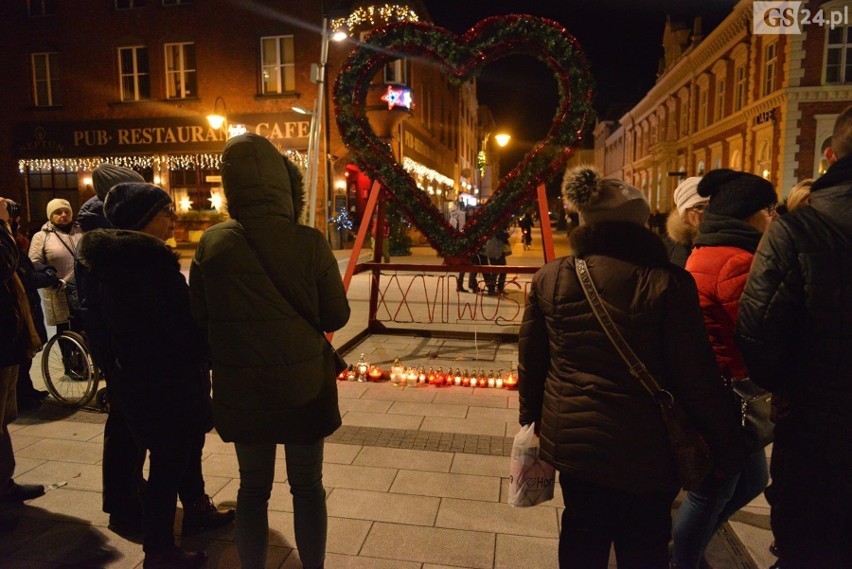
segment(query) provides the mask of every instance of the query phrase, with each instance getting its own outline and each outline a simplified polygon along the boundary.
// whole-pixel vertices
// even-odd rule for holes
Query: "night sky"
[[[661,43],[666,16],[691,24],[695,16],[702,16],[705,37],[735,6],[736,0],[493,0],[485,2],[465,0],[423,0],[435,24],[460,34],[487,16],[515,13],[525,13],[557,20],[578,39],[590,63],[595,83],[594,109],[605,118],[617,118],[641,99],[654,84],[659,60],[663,54]],[[556,85],[549,70],[541,63],[529,57],[514,56],[486,67],[478,81],[479,102],[492,108],[498,128],[513,134],[512,152],[506,151],[503,169],[514,164],[533,143],[545,135],[554,114],[557,100]]]

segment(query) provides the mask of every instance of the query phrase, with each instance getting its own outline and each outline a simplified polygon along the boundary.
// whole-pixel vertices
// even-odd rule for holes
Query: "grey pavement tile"
[[[39,466],[47,462],[47,460],[30,458],[20,456],[16,451],[15,456],[16,465],[15,472],[15,477],[22,475]]]
[[[329,516],[328,523],[327,552],[348,555],[358,555],[373,522],[340,518]],[[270,545],[295,548],[295,537],[292,514],[281,512],[269,512]]]
[[[750,525],[730,520],[729,524],[731,528],[735,533],[740,542],[745,546],[746,550],[758,567],[767,567],[776,562],[777,559],[770,553],[768,549],[773,540],[772,532],[767,529],[760,528]]]
[[[402,468],[413,470],[448,472],[453,458],[452,454],[440,452],[403,449],[364,447],[356,458],[353,464],[397,469]]]
[[[21,475],[15,477],[16,482],[23,484],[41,484],[45,485],[60,484],[70,489],[98,492],[102,492],[102,467],[98,465],[90,465],[53,461],[48,461],[43,464]]]
[[[424,417],[422,424],[421,429],[427,431],[462,433],[468,434],[496,436],[503,437],[506,430],[506,424],[503,422],[484,419],[465,419],[429,417]]]
[[[235,455],[235,450],[234,443],[230,442],[224,442],[217,433],[211,432],[206,435],[203,450],[205,454],[226,454]]]
[[[325,566],[329,569],[421,569],[421,564],[418,562],[404,562],[397,560],[390,560],[359,556],[330,553],[326,555]],[[302,565],[298,554],[298,550],[294,550],[292,554],[288,557],[281,569],[302,569]]]
[[[387,413],[394,402],[390,400],[359,399],[339,398],[339,408],[342,415],[348,412]]]
[[[452,473],[472,474],[490,476],[508,477],[509,473],[509,458],[505,456],[486,456],[463,453],[458,453],[454,455],[451,470]]]
[[[18,453],[16,453],[16,457],[49,460],[56,460],[84,464],[96,464],[101,460],[103,448],[101,444],[79,441],[55,439],[42,439],[42,440],[23,449]]]
[[[236,545],[232,542],[216,540],[211,540],[202,545],[208,556],[207,568],[211,569],[240,569],[240,563]],[[267,559],[265,565],[265,569],[276,569],[280,568],[289,554],[293,551],[291,548],[275,546],[271,546],[267,548]]]
[[[83,519],[76,522],[54,520],[50,527],[39,535],[37,542],[30,542],[12,555],[25,558],[31,563],[30,567],[42,567],[54,563],[59,563],[65,566],[86,568],[107,567],[121,569],[131,569],[140,564],[143,559],[142,546],[121,540],[111,540],[106,531],[88,524]]]
[[[478,569],[491,569],[493,565],[495,536],[491,533],[389,524],[378,522],[373,525],[360,553],[364,556],[448,565],[448,566]]]
[[[468,407],[463,405],[431,403],[423,403],[407,401],[396,401],[391,404],[390,409],[385,411],[389,414],[394,414],[415,415],[429,417],[440,417],[465,418],[468,414]]]
[[[217,453],[204,456],[202,463],[202,471],[205,476],[216,476],[226,478],[239,478],[239,470],[237,458],[235,452],[227,454]]]
[[[523,567],[525,569],[549,569],[558,566],[558,538],[550,539],[511,535],[498,534],[496,548],[494,569],[515,569]]]
[[[38,509],[31,506],[17,506],[5,505],[0,508],[0,553],[0,560],[10,560],[16,555],[26,558],[30,550],[37,550],[39,546],[39,537],[50,529],[62,516],[55,516],[51,518],[43,517],[33,517],[34,511]]]
[[[469,408],[467,416],[468,419],[481,419],[500,422],[513,423],[518,423],[518,413],[516,410],[506,409],[500,409],[485,407],[479,407],[473,406]]]
[[[360,451],[360,446],[351,444],[340,444],[327,442],[324,444],[323,459],[324,463],[351,464]]]
[[[11,436],[11,440],[14,451],[16,454],[21,450],[41,440],[42,437],[34,436],[29,436],[20,431],[15,433]]]
[[[413,471],[409,470],[400,470],[390,490],[390,492],[416,495],[455,498],[497,502],[500,498],[500,478],[492,476],[481,476],[462,474]]]
[[[507,504],[447,498],[442,500],[436,523],[436,527],[483,531],[535,537],[556,538],[558,534],[557,520],[555,508],[547,504],[528,508],[513,508]]]
[[[347,488],[380,491],[389,491],[398,471],[394,468],[386,468],[368,465],[353,465],[323,464],[323,483],[326,488]]]
[[[336,488],[328,499],[328,511],[330,516],[345,518],[405,524],[430,526],[434,524],[440,502],[440,498],[406,494],[398,494],[351,489]]]
[[[339,399],[358,399],[368,390],[368,384],[364,383],[345,381],[338,381],[337,384]]]
[[[401,429],[419,429],[423,420],[423,416],[405,415],[390,415],[382,413],[372,413],[348,412],[343,415],[343,424],[350,426],[358,426]]]
[[[79,441],[88,441],[98,436],[102,435],[104,427],[102,424],[96,424],[68,421],[58,421],[54,422],[43,422],[27,426],[26,428],[20,430],[18,434],[33,437],[59,439]]]
[[[434,404],[446,404],[488,407],[502,409],[506,409],[509,397],[484,397],[474,396],[472,388],[454,387],[439,390],[434,399]]]
[[[212,496],[219,492],[232,481],[232,477],[227,477],[213,476],[206,474],[203,475],[205,486],[205,491],[208,495]]]
[[[521,425],[517,421],[517,417],[514,422],[507,422],[505,425],[506,429],[505,432],[505,436],[508,438],[513,439],[521,429]],[[515,411],[516,415],[517,415],[517,411]]]
[[[411,401],[416,402],[429,403],[433,401],[437,393],[438,389],[433,387],[399,387],[386,383],[384,384],[372,384],[362,397],[365,399],[398,401]]]
[[[27,508],[21,514],[38,518],[52,518],[59,514],[73,518],[72,522],[87,523],[104,528],[108,525],[108,515],[102,511],[102,496],[101,492],[70,489],[66,487],[50,490],[43,496],[27,502]]]
[[[508,408],[513,409],[519,409],[519,399],[516,397],[512,398],[509,398],[508,403]]]

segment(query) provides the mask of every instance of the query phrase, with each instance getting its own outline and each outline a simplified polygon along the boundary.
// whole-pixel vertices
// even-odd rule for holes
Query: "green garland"
[[[499,228],[507,224],[513,214],[535,196],[536,187],[561,172],[591,115],[591,79],[588,66],[576,40],[557,22],[526,15],[510,15],[487,18],[460,37],[445,29],[424,23],[400,23],[376,30],[368,37],[368,43],[353,51],[338,76],[334,91],[337,121],[344,142],[352,151],[359,166],[389,189],[388,193],[443,257],[468,258]],[[534,57],[544,62],[553,72],[557,83],[559,100],[553,122],[548,133],[501,182],[486,206],[470,217],[461,232],[453,229],[393,156],[391,148],[377,138],[370,128],[365,109],[367,89],[372,78],[383,65],[401,57],[414,56],[436,60],[452,84],[461,84],[477,75],[483,66],[507,56],[520,54]]]

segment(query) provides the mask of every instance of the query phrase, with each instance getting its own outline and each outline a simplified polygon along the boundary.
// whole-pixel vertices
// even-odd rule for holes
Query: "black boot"
[[[213,503],[212,499],[206,494],[200,497],[192,504],[188,507],[184,505],[184,513],[182,525],[182,536],[188,536],[224,526],[230,524],[235,518],[235,513],[233,509],[220,512]]]

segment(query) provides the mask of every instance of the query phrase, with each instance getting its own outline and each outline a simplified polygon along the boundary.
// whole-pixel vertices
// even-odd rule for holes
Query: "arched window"
[[[817,175],[821,176],[825,173],[830,165],[825,157],[825,151],[830,147],[831,143],[831,137],[826,138],[821,146]]]
[[[761,145],[756,166],[756,173],[764,178],[769,179],[770,177],[770,168],[771,164],[770,157],[770,145],[768,141],[764,141]]]
[[[736,170],[741,170],[742,166],[741,161],[741,154],[739,150],[735,150],[732,154],[730,158],[729,165],[731,169]]]

